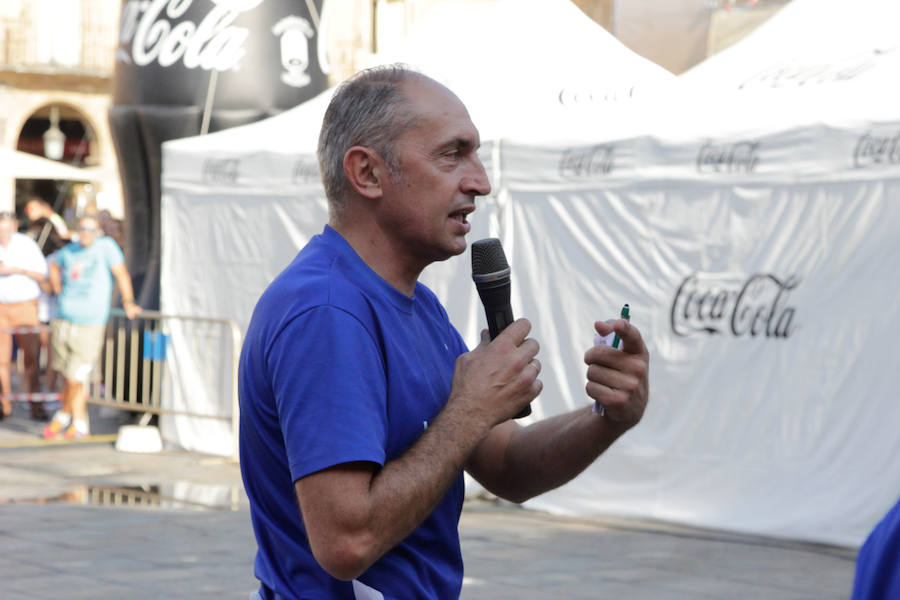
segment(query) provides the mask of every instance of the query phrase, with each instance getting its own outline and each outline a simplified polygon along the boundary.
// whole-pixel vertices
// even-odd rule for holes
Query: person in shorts
[[[40,286],[47,278],[47,266],[44,257],[36,243],[26,235],[17,232],[17,219],[15,213],[4,212],[0,214],[0,398],[2,402],[0,409],[0,419],[12,413],[11,397],[11,367],[13,334],[24,355],[24,371],[25,393],[40,392],[38,361],[38,300],[41,290]],[[41,405],[33,402],[31,408],[33,418],[46,418]]]
[[[63,377],[62,405],[42,434],[48,439],[63,436],[69,440],[88,436],[86,385],[90,373],[100,354],[105,328],[109,315],[114,280],[122,296],[123,307],[129,319],[134,318],[141,310],[134,300],[132,283],[120,248],[112,239],[102,234],[98,217],[86,214],[79,220],[78,241],[70,244],[59,250],[50,266],[50,284],[58,300],[57,318],[51,322],[51,349],[53,366]]]

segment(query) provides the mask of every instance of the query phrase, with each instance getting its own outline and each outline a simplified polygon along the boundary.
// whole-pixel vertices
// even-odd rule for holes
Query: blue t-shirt
[[[108,319],[113,288],[113,278],[110,268],[124,262],[122,251],[112,238],[105,236],[96,239],[90,246],[85,247],[76,241],[57,251],[55,261],[60,269],[62,280],[62,291],[58,298],[58,318],[80,325],[104,325]]]
[[[900,499],[876,526],[870,534],[860,550],[858,556],[852,600],[894,600],[900,597]]]
[[[433,293],[418,283],[412,299],[398,291],[372,271],[337,232],[326,226],[323,234],[315,236],[263,294],[254,311],[242,350],[239,375],[241,467],[258,546],[254,573],[266,586],[289,599],[355,599],[352,583],[334,579],[318,565],[311,552],[297,503],[294,482],[304,476],[349,461],[366,461],[384,465],[411,446],[442,409],[449,396],[455,359],[468,350]],[[459,596],[463,571],[457,524],[465,496],[462,472],[426,522],[357,579],[390,599],[443,599]]]

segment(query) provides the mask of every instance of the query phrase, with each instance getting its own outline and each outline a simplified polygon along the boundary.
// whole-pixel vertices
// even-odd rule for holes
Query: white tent
[[[698,65],[680,77],[682,92],[670,101],[670,110],[681,115],[675,122],[659,123],[670,136],[682,131],[703,132],[777,133],[805,128],[808,132],[822,126],[855,132],[859,126],[888,124],[896,120],[900,91],[900,39],[895,24],[900,21],[900,4],[886,0],[863,0],[850,4],[836,0],[794,0],[742,41]],[[842,166],[818,162],[816,167],[828,173]],[[819,147],[818,158],[828,156],[829,148]]]
[[[11,211],[15,209],[14,186],[14,179],[43,179],[81,181],[89,181],[93,179],[93,171],[84,170],[59,162],[46,159],[35,155],[4,148],[0,148],[0,209]]]
[[[484,139],[559,139],[560,129],[571,123],[582,125],[587,120],[603,128],[606,135],[614,135],[618,131],[633,135],[635,122],[626,116],[644,101],[651,100],[662,89],[668,89],[675,79],[673,74],[632,52],[599,25],[587,17],[569,0],[501,0],[493,2],[442,2],[436,5],[406,38],[381,53],[378,61],[403,62],[445,84],[461,98]]]
[[[848,83],[858,87],[860,81],[871,84],[873,91],[883,90],[885,84],[877,72],[886,68],[896,68],[900,43],[896,28],[900,15],[900,5],[883,0],[858,0],[851,4],[838,0],[795,0],[780,10],[778,14],[735,45],[713,56],[682,75],[679,79],[689,82],[715,82],[718,87],[731,90],[762,88],[776,89],[805,88],[822,85]]]
[[[704,80],[700,66],[675,87],[655,79],[641,103],[603,102],[569,111],[540,107],[541,77],[530,79],[531,93],[504,77],[501,67],[488,64],[482,71],[464,62],[479,86],[467,88],[468,77],[422,68],[458,88],[477,125],[496,134],[484,136],[494,194],[475,215],[473,240],[490,233],[501,236],[514,273],[514,312],[529,318],[542,345],[544,393],[534,406],[536,418],[585,404],[583,352],[591,342],[593,320],[613,317],[627,301],[651,351],[651,403],[643,423],[572,483],[527,503],[531,507],[576,514],[617,514],[776,536],[856,545],[900,490],[894,370],[885,361],[900,333],[900,313],[893,264],[900,260],[900,175],[895,159],[900,131],[900,103],[868,101],[859,108],[843,106],[859,90],[896,97],[895,69],[870,69],[865,79],[786,90],[736,90],[717,75]],[[254,297],[325,219],[324,203],[307,152],[268,157],[253,148],[279,139],[258,140],[249,126],[244,150],[225,148],[225,137],[174,141],[164,145],[163,309],[232,316],[245,325]],[[737,46],[710,65],[755,73],[770,67],[770,56],[790,56],[798,35],[813,30],[837,2],[795,0],[759,32],[768,48],[745,53]],[[426,271],[426,282],[437,290],[457,326],[472,344],[483,322],[462,256]],[[288,123],[321,114],[313,103],[286,114],[267,130],[275,137],[317,130],[317,125]],[[888,3],[865,0],[853,30],[884,18]],[[778,38],[778,18],[796,18],[805,6],[804,28]],[[861,52],[868,40],[860,36],[845,56]],[[490,117],[487,98],[496,109],[520,115]],[[504,26],[513,31],[519,1]],[[845,60],[839,52],[828,56],[831,65]],[[195,266],[181,264],[183,256],[197,257]],[[295,168],[277,172],[279,159]],[[610,50],[619,67],[627,58]],[[813,33],[804,42],[829,39]],[[595,87],[589,74],[582,89]]]

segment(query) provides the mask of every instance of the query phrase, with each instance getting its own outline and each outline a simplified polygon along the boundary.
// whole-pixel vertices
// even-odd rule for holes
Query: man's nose
[[[490,194],[491,190],[491,186],[481,160],[475,154],[470,171],[462,181],[463,192],[473,196],[485,196]]]

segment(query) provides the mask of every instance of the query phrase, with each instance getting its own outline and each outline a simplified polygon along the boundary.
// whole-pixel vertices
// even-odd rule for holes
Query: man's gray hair
[[[325,115],[318,142],[317,153],[320,171],[328,200],[333,211],[340,212],[344,209],[350,186],[343,167],[344,156],[351,147],[364,146],[377,152],[386,162],[392,179],[398,175],[399,167],[394,156],[394,143],[397,138],[417,124],[419,118],[411,109],[409,101],[402,87],[409,78],[422,76],[401,63],[364,70],[351,77],[340,85],[331,100]]]

